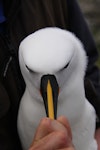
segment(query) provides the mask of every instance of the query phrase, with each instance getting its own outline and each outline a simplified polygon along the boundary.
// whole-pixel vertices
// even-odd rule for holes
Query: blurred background
[[[84,15],[91,31],[94,39],[96,43],[97,48],[99,53],[99,59],[97,63],[97,64],[100,68],[100,0],[78,0],[79,4]]]

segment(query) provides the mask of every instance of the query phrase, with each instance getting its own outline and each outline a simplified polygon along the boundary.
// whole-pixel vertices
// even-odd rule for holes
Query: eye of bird
[[[35,72],[32,70],[26,65],[27,70],[31,73]]]
[[[63,69],[66,69],[68,67],[69,63],[67,63],[64,67]]]

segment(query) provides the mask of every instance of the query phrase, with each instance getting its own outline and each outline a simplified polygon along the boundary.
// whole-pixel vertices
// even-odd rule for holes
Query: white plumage
[[[21,43],[19,49],[19,59],[21,71],[24,78],[26,84],[26,88],[23,96],[21,100],[19,109],[18,118],[18,130],[21,142],[24,150],[28,149],[31,143],[34,136],[35,131],[41,118],[46,116],[44,105],[42,97],[40,93],[40,85],[41,77],[46,74],[52,74],[56,77],[58,84],[60,88],[60,94],[59,92],[57,111],[57,116],[64,115],[68,118],[71,126],[73,138],[73,143],[75,146],[76,150],[97,150],[97,146],[96,142],[94,138],[95,126],[95,110],[87,100],[85,97],[84,86],[84,78],[87,62],[87,58],[82,44],[76,36],[68,31],[63,30],[58,28],[45,28],[40,30],[39,30],[25,38]]]

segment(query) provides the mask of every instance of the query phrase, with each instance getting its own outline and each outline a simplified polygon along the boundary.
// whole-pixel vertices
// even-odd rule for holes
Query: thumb
[[[59,117],[58,117],[57,121],[60,123],[67,129],[68,135],[71,139],[72,141],[72,134],[70,124],[68,120],[65,118],[67,117],[61,116]]]

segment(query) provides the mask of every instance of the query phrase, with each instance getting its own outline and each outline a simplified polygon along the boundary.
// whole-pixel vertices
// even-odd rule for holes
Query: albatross
[[[96,117],[95,111],[92,105],[88,101],[85,96],[84,83],[84,78],[87,66],[88,60],[82,42],[72,33],[66,30],[54,27],[48,27],[46,28],[40,29],[36,31],[28,36],[20,43],[19,50],[19,61],[20,67],[26,86],[25,91],[21,99],[18,114],[18,119],[17,123],[19,136],[22,144],[23,150],[27,150],[31,144],[37,127],[41,119],[46,116],[55,119],[59,116],[62,115],[66,116],[69,121],[71,127],[73,140],[74,145],[76,150],[97,150],[97,144],[94,138]]]

